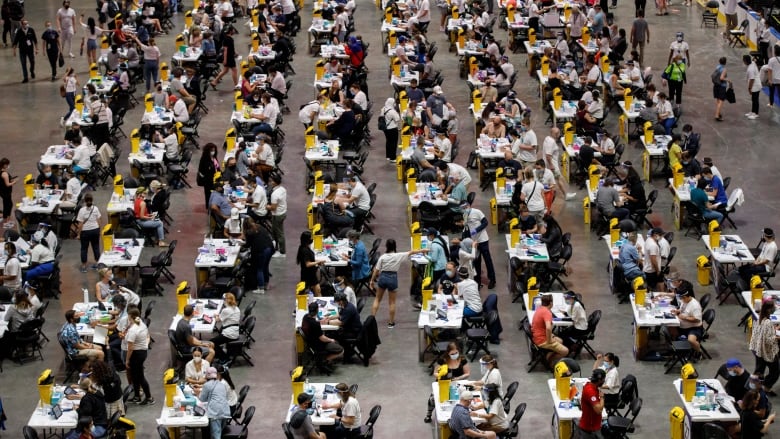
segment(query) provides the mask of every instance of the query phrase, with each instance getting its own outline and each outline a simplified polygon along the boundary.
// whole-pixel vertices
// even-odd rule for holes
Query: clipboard
[[[96,326],[94,329],[93,340],[93,344],[97,344],[99,345],[106,346],[108,342],[108,329],[102,326]]]

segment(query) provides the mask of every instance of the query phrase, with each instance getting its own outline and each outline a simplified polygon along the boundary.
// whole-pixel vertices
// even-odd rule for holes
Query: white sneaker
[[[285,258],[286,256],[286,254],[281,253],[277,251],[271,256],[274,258]]]
[[[60,119],[60,123],[59,121],[61,127],[64,127],[64,117],[61,117]]]
[[[265,293],[265,289],[263,288],[259,288],[261,289],[256,289],[251,291],[251,293],[256,294],[264,295]]]
[[[747,117],[750,120],[754,120],[759,118],[759,115],[757,114],[751,114],[751,115]]]
[[[69,53],[69,57],[71,58],[75,58],[76,57],[72,54],[74,53]]]
[[[746,118],[747,117],[748,117],[752,115],[753,114],[755,113],[749,112],[744,114]]]
[[[575,199],[575,198],[577,194],[573,192],[571,193],[567,193],[565,197],[565,200],[568,201]]]

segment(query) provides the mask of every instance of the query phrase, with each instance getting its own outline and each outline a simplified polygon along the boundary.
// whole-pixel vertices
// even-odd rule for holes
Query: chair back
[[[22,431],[24,439],[38,439],[39,437],[36,431],[36,430],[29,426],[24,426]]]
[[[699,301],[701,308],[703,311],[707,309],[707,307],[710,302],[712,296],[711,293],[707,293],[700,298]]]
[[[255,406],[251,406],[244,411],[244,416],[241,423],[244,426],[248,426],[249,424],[252,420],[256,409]]]
[[[727,203],[726,210],[729,212],[733,211],[736,205],[738,205],[739,201],[743,196],[743,190],[740,188],[736,188],[729,196]]]
[[[703,439],[728,439],[731,437],[728,433],[724,428],[717,424],[712,423],[705,424],[703,429],[704,433]]]
[[[294,439],[291,428],[289,424],[289,423],[286,422],[282,424],[282,428],[285,435],[286,439]]]

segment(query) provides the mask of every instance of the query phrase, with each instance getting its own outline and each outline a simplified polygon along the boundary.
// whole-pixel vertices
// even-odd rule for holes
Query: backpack
[[[451,261],[449,247],[440,236],[438,236],[432,241],[431,245],[435,244],[439,244],[442,248],[444,252],[447,261]]]
[[[720,77],[722,72],[721,68],[720,67],[716,67],[716,68],[711,75],[711,79],[713,84],[716,85],[720,85],[721,83]]]
[[[107,13],[108,19],[113,19],[120,11],[119,7],[116,1],[115,0],[111,0],[108,5]]]
[[[385,111],[378,117],[377,122],[377,126],[378,130],[383,131],[387,130],[387,125],[385,117],[386,111]]]
[[[9,5],[10,14],[11,20],[16,21],[21,21],[24,16],[24,7],[22,3],[18,1],[11,1]]]
[[[762,65],[759,71],[759,79],[762,86],[762,87],[767,86],[767,87],[771,85],[771,79],[768,73],[769,68],[768,64]]]

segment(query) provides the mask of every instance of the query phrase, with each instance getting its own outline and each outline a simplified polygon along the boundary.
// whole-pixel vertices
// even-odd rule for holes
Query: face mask
[[[480,371],[483,375],[487,373],[489,369],[488,368],[487,364],[484,364],[480,363]]]
[[[677,63],[679,65],[683,64],[683,61],[682,60],[678,60]]]
[[[344,291],[344,287],[340,285],[335,285],[334,288],[337,292],[342,292]]]
[[[687,165],[690,163],[687,161],[683,161],[682,164]]]
[[[193,360],[196,364],[200,364],[202,361],[202,357],[194,357]]]
[[[667,281],[666,284],[667,290],[674,290],[675,288],[672,281]]]
[[[228,167],[229,169],[234,171],[234,169],[235,171],[237,167],[236,165],[232,165]]]
[[[51,24],[49,24],[48,26],[47,24],[47,29],[50,30],[54,29],[53,28]]]
[[[732,370],[728,370],[728,375],[733,377],[738,375],[737,374],[736,371]]]
[[[355,243],[350,242],[349,245],[350,248],[354,248],[355,247]]]
[[[608,370],[612,367],[611,364],[605,361],[605,362],[602,363],[602,368],[606,370]]]
[[[114,279],[114,275],[113,273],[108,276],[109,280],[113,280]]]
[[[757,389],[757,388],[756,384],[752,383],[749,383],[749,389],[753,390]]]
[[[449,354],[449,356],[452,360],[456,360],[458,359],[460,354],[457,352],[453,354]]]
[[[677,37],[677,42],[681,42],[683,41],[683,37]]]
[[[451,277],[455,276],[454,275],[453,271],[449,270],[446,270],[445,273],[446,276],[451,278]]]
[[[211,154],[212,156],[216,156],[216,151],[212,151]]]
[[[94,434],[96,430],[96,426],[94,425],[93,424],[90,428],[91,433],[93,433]]]
[[[51,177],[52,173],[50,172],[46,172],[45,175],[47,178],[50,177]]]

